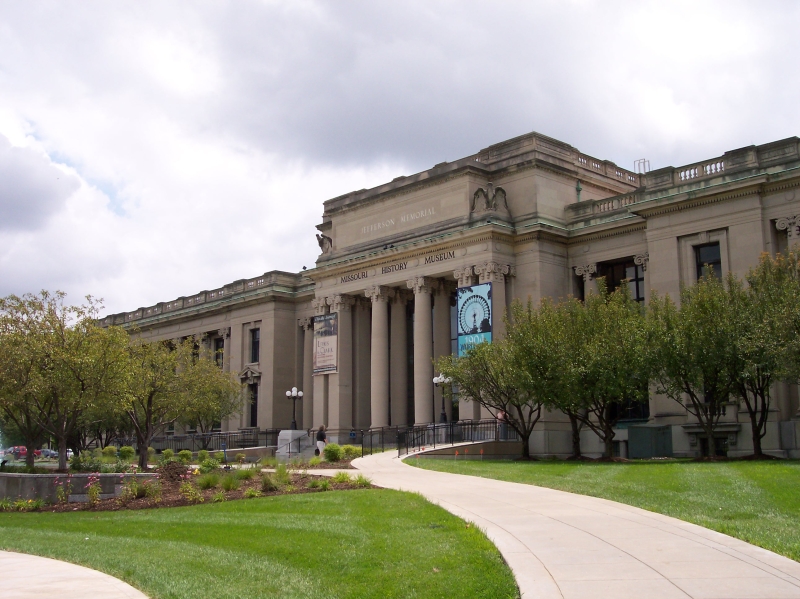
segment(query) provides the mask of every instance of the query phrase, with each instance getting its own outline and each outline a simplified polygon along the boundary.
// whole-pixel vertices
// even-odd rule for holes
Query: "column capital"
[[[321,297],[312,299],[312,306],[315,315],[324,315],[327,311],[328,304],[327,303],[327,298]]]
[[[386,302],[395,295],[395,291],[392,287],[378,285],[374,285],[365,289],[365,296],[370,299],[373,303],[382,301]]]
[[[307,317],[305,318],[298,319],[298,326],[304,330],[313,330],[314,322],[313,317]]]
[[[777,230],[786,230],[790,241],[800,237],[800,215],[793,215],[795,216],[784,217],[777,220],[776,225]]]
[[[217,332],[218,336],[223,338],[224,339],[230,338],[231,332],[231,327],[222,327],[224,328],[220,328]]]
[[[437,286],[437,280],[431,278],[422,276],[418,276],[411,279],[407,280],[407,285],[409,289],[413,290],[414,294],[429,294],[433,292]]]
[[[491,261],[488,261],[474,267],[474,271],[478,275],[480,283],[495,282],[501,283],[505,281],[505,276],[510,274],[511,270],[511,266]]]
[[[467,287],[471,286],[474,274],[473,270],[473,266],[464,266],[464,267],[453,270],[453,276],[457,281],[458,287]]]
[[[326,297],[327,304],[331,307],[331,312],[347,312],[351,311],[351,307],[355,304],[355,298],[351,296],[343,294],[335,294],[337,295]]]
[[[642,266],[642,270],[646,272],[649,260],[649,252],[645,252],[645,253],[634,256],[634,264],[637,265]]]
[[[575,273],[578,276],[582,276],[585,282],[593,280],[593,275],[597,273],[597,263],[592,263],[588,264],[574,267]]]

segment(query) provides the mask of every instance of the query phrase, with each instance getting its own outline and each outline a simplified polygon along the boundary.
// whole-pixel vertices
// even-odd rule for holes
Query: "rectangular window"
[[[254,428],[258,426],[257,420],[258,404],[258,385],[256,384],[249,385],[250,389],[250,395],[251,401],[249,413],[249,426]]]
[[[256,328],[250,330],[251,344],[251,357],[250,362],[255,363],[259,362],[260,354],[260,329]]]
[[[216,363],[219,368],[223,368],[224,352],[224,338],[218,338],[214,340],[214,358]]]
[[[623,284],[627,284],[631,294],[631,298],[639,302],[644,302],[645,298],[645,294],[644,271],[642,265],[636,265],[631,259],[625,259],[620,261],[598,265],[598,276],[605,277],[608,290],[611,291],[615,290]]]
[[[696,262],[696,273],[698,281],[707,271],[714,275],[718,279],[722,279],[722,268],[720,248],[719,242],[696,246],[694,246]]]

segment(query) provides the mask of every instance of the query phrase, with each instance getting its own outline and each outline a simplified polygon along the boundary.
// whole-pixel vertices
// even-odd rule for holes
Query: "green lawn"
[[[361,490],[281,496],[180,508],[111,512],[41,513],[0,513],[0,549],[20,551],[79,563],[119,577],[154,598],[204,597],[240,599],[244,597],[351,598],[369,597],[452,598],[455,588],[459,597],[505,598],[518,596],[513,576],[496,549],[479,530],[413,494],[384,490]]]
[[[457,461],[442,459],[406,460],[409,464],[432,470],[487,477],[500,480],[531,484],[581,494],[605,498],[682,519],[741,539],[800,561],[800,462],[792,461],[702,463],[698,462],[643,462],[621,463],[482,461]]]

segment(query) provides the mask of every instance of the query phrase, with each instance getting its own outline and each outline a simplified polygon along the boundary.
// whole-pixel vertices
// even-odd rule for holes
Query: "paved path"
[[[18,553],[0,551],[0,596],[4,599],[83,599],[91,597],[106,599],[148,599],[144,594],[118,579],[91,569],[56,560]]]
[[[408,466],[396,457],[395,451],[354,460],[353,464],[379,486],[417,492],[451,512],[480,526],[497,546],[514,573],[524,599],[634,599],[800,599],[800,563],[719,533],[672,518],[610,501],[528,485],[468,476],[434,472]]]

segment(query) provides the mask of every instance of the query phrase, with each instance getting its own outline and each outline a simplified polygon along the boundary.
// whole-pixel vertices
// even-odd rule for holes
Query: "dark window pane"
[[[631,279],[635,279],[636,277],[636,267],[631,264],[626,266],[626,272],[625,274],[626,278]]]
[[[251,329],[251,363],[259,362],[260,356],[260,329]]]
[[[710,268],[710,274],[718,278],[722,277],[720,246],[718,242],[695,247],[696,263],[696,271],[698,280],[705,273],[706,265]]]

